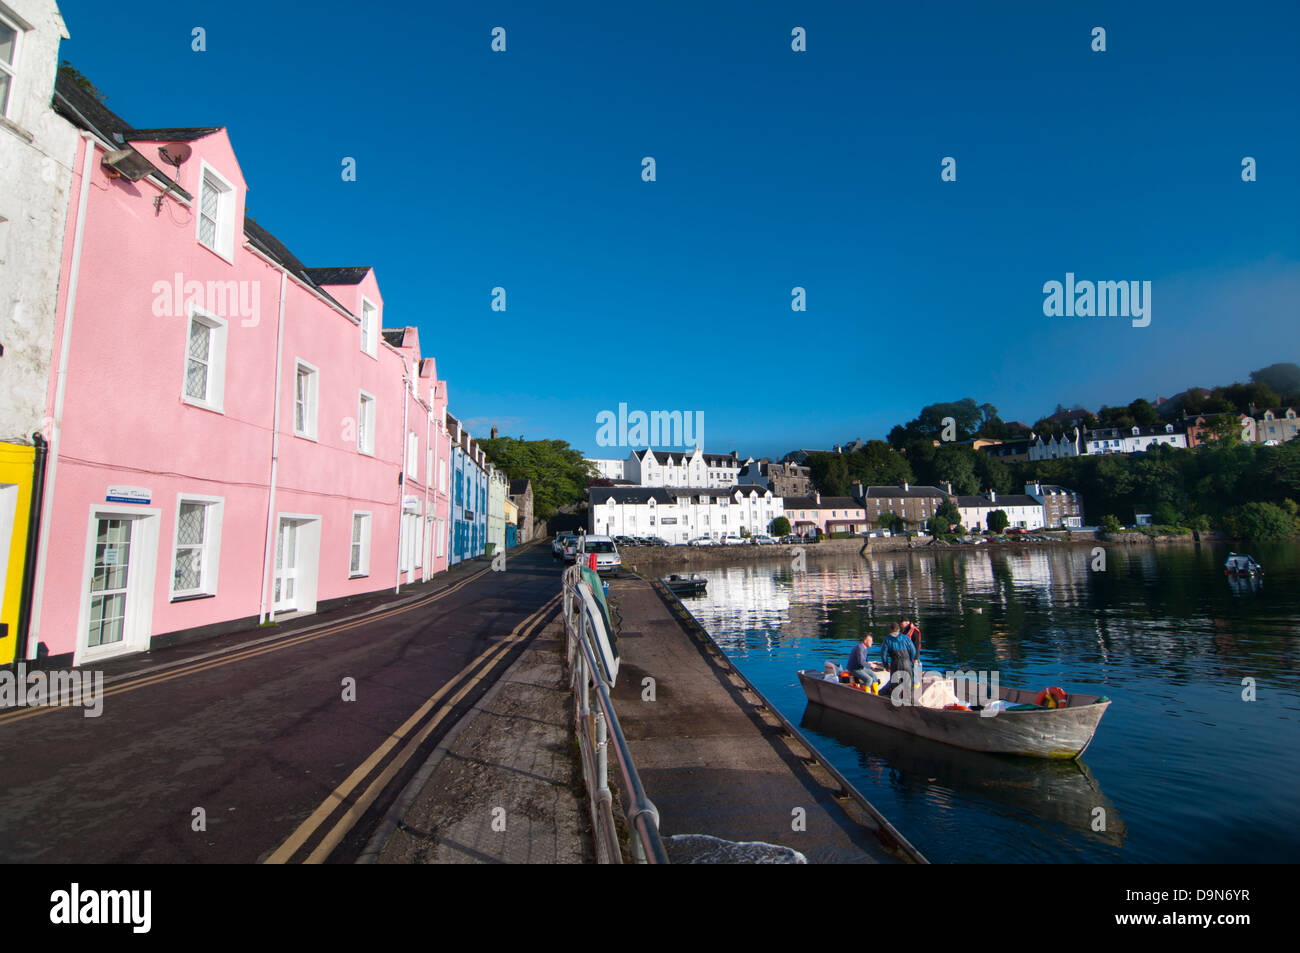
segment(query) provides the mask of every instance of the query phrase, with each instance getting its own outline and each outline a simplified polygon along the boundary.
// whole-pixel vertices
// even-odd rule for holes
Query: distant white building
[[[1165,424],[1152,427],[1106,428],[1089,431],[1085,437],[1086,453],[1091,454],[1124,453],[1143,452],[1154,446],[1162,444],[1187,449],[1187,432],[1176,428],[1174,424]]]
[[[596,458],[585,461],[594,464],[600,477],[613,480],[624,480],[625,461],[621,459],[608,459]]]
[[[1044,505],[1038,500],[1026,494],[1012,494],[999,496],[994,490],[982,496],[956,496],[955,500],[963,526],[970,529],[983,530],[988,528],[988,515],[1000,509],[1007,515],[1009,528],[1040,529],[1044,527]]]
[[[785,514],[783,500],[763,488],[755,486],[711,487],[658,487],[616,486],[612,487],[592,487],[589,491],[589,532],[602,535],[659,536],[671,543],[683,543],[700,536],[718,539],[724,536],[770,532],[772,521]]]
[[[724,488],[736,485],[741,468],[749,461],[740,459],[734,451],[729,454],[706,454],[697,447],[693,451],[676,453],[650,449],[634,450],[624,462],[624,479],[636,485],[648,487],[691,487]]]
[[[1080,456],[1083,452],[1084,443],[1079,429],[1075,428],[1073,435],[1062,435],[1059,439],[1054,435],[1045,441],[1036,435],[1032,438],[1028,451],[1028,460],[1035,461]]]

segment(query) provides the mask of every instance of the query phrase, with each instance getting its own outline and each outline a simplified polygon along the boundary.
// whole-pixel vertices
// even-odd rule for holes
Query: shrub
[[[1251,502],[1230,509],[1225,515],[1222,522],[1223,528],[1233,536],[1256,540],[1270,540],[1291,538],[1296,535],[1297,528],[1295,519],[1283,508],[1271,503]]]
[[[790,535],[792,531],[790,521],[784,516],[780,516],[773,520],[771,528],[771,534],[779,538],[785,536]]]
[[[1113,514],[1107,514],[1100,518],[1099,525],[1102,531],[1106,533],[1116,533],[1121,531],[1122,527],[1117,517]]]

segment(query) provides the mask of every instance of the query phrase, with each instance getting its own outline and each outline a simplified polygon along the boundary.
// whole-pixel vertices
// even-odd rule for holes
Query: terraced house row
[[[370,266],[307,267],[245,210],[246,182],[226,128],[139,128],[109,110],[73,70],[56,67],[63,22],[52,0],[1,0],[0,49],[11,51],[0,115],[0,321],[0,663],[37,657],[77,665],[318,609],[336,601],[421,580],[506,542],[504,482],[472,437],[448,411],[448,389],[414,327],[389,323],[376,273]]]

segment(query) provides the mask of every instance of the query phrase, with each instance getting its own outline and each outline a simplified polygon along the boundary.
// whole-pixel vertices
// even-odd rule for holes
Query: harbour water
[[[1092,548],[1060,544],[989,550],[907,553],[813,561],[798,573],[783,559],[701,572],[710,579],[707,595],[682,600],[757,688],[933,862],[1293,862],[1300,853],[1300,675],[1300,546],[1253,546],[1267,574],[1262,581],[1229,580],[1222,572],[1226,546],[1105,546],[1103,570]],[[807,704],[795,670],[843,662],[865,630],[880,642],[900,613],[918,621],[923,634],[922,663],[929,669],[997,672],[1002,685],[1039,689],[1051,685],[1113,699],[1094,740],[1079,762],[1060,763],[980,754],[916,738]]]

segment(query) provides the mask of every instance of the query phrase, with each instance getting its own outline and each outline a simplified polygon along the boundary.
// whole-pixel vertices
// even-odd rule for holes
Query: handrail
[[[593,618],[577,587],[586,584],[577,565],[565,568],[562,580],[563,608],[568,658],[575,703],[575,722],[596,837],[597,861],[603,863],[622,863],[622,854],[612,809],[612,797],[608,784],[608,747],[612,744],[623,787],[626,820],[632,833],[631,852],[634,862],[660,864],[669,862],[659,830],[659,813],[646,794],[618,719],[591,640],[592,626],[603,623]],[[597,710],[593,713],[590,695],[594,686]]]

